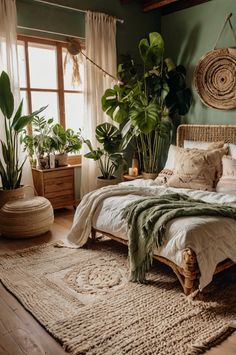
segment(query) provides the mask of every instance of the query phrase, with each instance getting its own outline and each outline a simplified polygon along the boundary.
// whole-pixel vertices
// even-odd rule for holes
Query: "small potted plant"
[[[27,150],[32,167],[46,168],[49,167],[49,154],[52,150],[52,146],[53,144],[51,136],[53,125],[53,119],[51,118],[47,120],[43,117],[36,116],[32,122],[32,126],[33,130],[32,134],[28,134],[28,132],[25,128],[21,137],[21,141],[24,145],[24,149]]]
[[[69,128],[65,130],[62,125],[58,124],[55,124],[52,129],[52,149],[55,149],[53,150],[59,153],[55,156],[57,163],[58,161],[58,166],[64,166],[68,165],[67,162],[68,153],[78,153],[81,148],[82,144],[82,140],[80,136],[80,133],[75,133],[74,130]]]
[[[2,114],[1,120],[2,118],[4,121],[4,127],[5,139],[0,141],[1,151],[2,154],[0,158],[0,174],[2,185],[0,189],[0,207],[9,200],[24,197],[25,193],[25,190],[21,183],[23,168],[26,158],[20,163],[19,150],[19,138],[22,131],[34,118],[37,114],[43,111],[47,107],[43,107],[39,110],[28,115],[22,115],[23,99],[21,102],[14,115],[13,116],[14,108],[14,98],[11,89],[9,77],[7,73],[3,71],[0,77],[0,107]]]
[[[113,185],[117,183],[117,178],[115,175],[115,173],[121,165],[125,163],[123,151],[124,148],[122,135],[119,129],[113,125],[109,123],[104,123],[97,126],[95,131],[97,141],[101,144],[101,148],[94,149],[91,144],[90,140],[83,140],[89,149],[88,153],[84,155],[87,158],[92,159],[97,162],[102,176],[97,176],[97,186],[102,187],[108,185]]]

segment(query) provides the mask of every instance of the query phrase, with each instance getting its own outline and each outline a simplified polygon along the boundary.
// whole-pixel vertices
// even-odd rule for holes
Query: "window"
[[[83,64],[79,62],[82,83],[73,87],[71,80],[73,67],[73,63],[69,61],[64,71],[64,61],[67,51],[64,43],[61,42],[34,38],[18,35],[18,47],[20,83],[20,88],[21,96],[24,100],[24,107],[25,113],[33,111],[43,106],[48,105],[47,109],[42,113],[46,118],[53,118],[55,122],[62,124],[66,128],[71,128],[77,131],[82,127],[83,103]]]

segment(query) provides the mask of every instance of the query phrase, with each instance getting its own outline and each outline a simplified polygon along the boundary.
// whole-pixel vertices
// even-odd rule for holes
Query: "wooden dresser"
[[[81,165],[68,165],[68,166],[52,169],[48,169],[42,170],[33,168],[32,170],[34,185],[38,195],[46,197],[51,203],[54,209],[67,207],[73,205],[71,206],[76,206],[75,194],[74,173],[74,169]]]

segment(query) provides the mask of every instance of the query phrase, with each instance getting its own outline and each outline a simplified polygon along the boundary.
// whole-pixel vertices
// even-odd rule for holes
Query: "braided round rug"
[[[236,319],[236,288],[235,279],[236,269],[232,268],[218,276],[204,294],[193,299],[185,296],[177,279],[170,270],[157,264],[148,275],[148,284],[143,285],[127,281],[127,248],[112,241],[103,239],[85,249],[77,249],[57,248],[50,244],[2,255],[0,259],[0,280],[38,320],[63,346],[70,354],[117,355],[127,354],[136,355],[154,354],[163,355],[191,355],[201,354],[233,332],[230,323]]]
[[[236,48],[222,48],[213,50],[205,54],[200,60],[195,70],[195,86],[200,97],[203,103],[210,107],[227,110],[236,108]]]

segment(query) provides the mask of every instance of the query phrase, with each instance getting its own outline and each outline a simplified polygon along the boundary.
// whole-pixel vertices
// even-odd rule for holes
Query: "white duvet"
[[[201,274],[199,288],[202,289],[211,282],[216,265],[228,257],[236,263],[236,221],[232,219],[223,217],[197,216],[195,217],[182,217],[174,219],[167,224],[166,235],[164,245],[156,250],[155,254],[165,257],[177,264],[178,266],[182,266],[183,260],[183,249],[190,247],[196,254],[199,267]],[[102,194],[98,192],[90,193],[90,197],[79,206],[76,212],[72,228],[68,236],[68,240],[75,245],[80,246],[86,242],[91,226],[102,231],[107,232],[123,239],[127,239],[127,225],[121,217],[123,208],[136,199],[140,199],[140,195],[153,195],[177,192],[184,193],[194,198],[203,200],[212,203],[226,203],[236,206],[236,195],[229,195],[220,193],[195,190],[180,189],[158,186],[151,180],[134,180],[136,181],[121,183],[115,188],[109,188],[117,191],[117,196],[106,192],[107,198],[101,198]],[[123,195],[119,195],[118,190],[127,192]],[[99,196],[94,199],[93,195]],[[89,214],[86,208],[90,210]],[[97,199],[97,203],[93,202]]]

